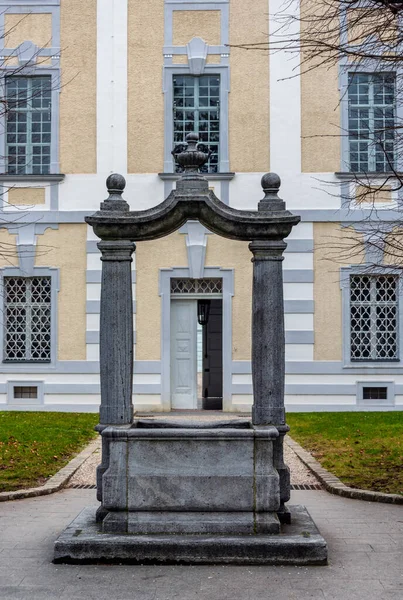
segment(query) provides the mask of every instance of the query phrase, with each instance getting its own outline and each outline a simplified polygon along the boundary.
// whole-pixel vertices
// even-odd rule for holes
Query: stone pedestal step
[[[292,524],[282,526],[282,532],[278,535],[245,535],[241,536],[219,535],[121,535],[102,533],[99,524],[95,523],[95,508],[90,507],[83,510],[58,538],[55,543],[54,554],[54,562],[84,564],[98,563],[141,564],[256,564],[279,565],[320,565],[327,564],[327,545],[304,506],[289,506],[292,516]]]

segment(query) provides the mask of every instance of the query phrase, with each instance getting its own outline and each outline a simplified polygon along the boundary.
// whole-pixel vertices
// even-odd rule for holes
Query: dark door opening
[[[223,370],[222,347],[223,328],[222,325],[222,299],[210,300],[210,309],[207,324],[203,325],[202,340],[202,408],[205,410],[222,410],[223,406]]]

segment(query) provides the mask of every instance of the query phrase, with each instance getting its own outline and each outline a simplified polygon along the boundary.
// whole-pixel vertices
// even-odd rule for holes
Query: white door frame
[[[189,268],[174,268],[160,269],[159,276],[159,294],[161,298],[161,401],[163,411],[171,411],[171,377],[170,373],[171,319],[171,278],[190,278]],[[204,267],[203,278],[221,278],[223,283],[222,291],[223,311],[223,411],[230,411],[232,404],[231,388],[232,384],[232,298],[234,294],[234,269],[227,269],[215,267]]]

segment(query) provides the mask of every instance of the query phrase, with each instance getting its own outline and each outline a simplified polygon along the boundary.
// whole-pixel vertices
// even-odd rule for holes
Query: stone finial
[[[186,135],[186,140],[188,144],[192,144],[192,143],[196,144],[199,140],[199,137],[197,133],[195,132],[190,132],[190,133]]]
[[[115,173],[110,175],[109,175],[106,181],[106,186],[108,191],[109,197],[105,201],[101,203],[101,210],[116,211],[129,211],[129,206],[127,202],[123,199],[122,195],[126,185],[126,181],[124,177],[120,174]]]
[[[264,198],[259,202],[258,207],[258,211],[278,211],[285,210],[285,202],[279,198],[278,194],[281,184],[281,180],[279,176],[275,173],[267,173],[262,176],[261,183],[262,187],[265,194]]]
[[[281,180],[279,176],[275,173],[270,173],[263,174],[261,181],[261,185],[266,195],[268,195],[272,193],[277,194],[281,185]]]
[[[199,169],[207,162],[212,152],[207,145],[199,142],[199,137],[197,133],[189,133],[186,137],[186,142],[176,145],[172,153],[177,163],[184,169],[184,176],[189,175],[193,175],[199,173]]]
[[[107,188],[110,195],[117,194],[121,195],[125,188],[126,184],[126,180],[122,175],[117,173],[112,173],[114,174],[109,175],[106,181]]]

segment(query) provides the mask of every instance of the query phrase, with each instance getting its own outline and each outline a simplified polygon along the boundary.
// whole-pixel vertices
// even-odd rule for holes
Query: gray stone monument
[[[265,194],[256,211],[235,210],[217,199],[199,169],[208,159],[208,153],[195,134],[188,134],[187,143],[175,149],[175,155],[184,172],[176,187],[162,204],[145,211],[131,212],[122,195],[126,180],[120,175],[111,175],[107,181],[109,198],[102,203],[100,211],[86,219],[101,240],[102,270],[100,342],[101,398],[99,431],[102,436],[102,462],[97,471],[97,497],[101,504],[96,513],[92,508],[85,509],[55,542],[54,562],[153,562],[281,564],[326,564],[327,545],[303,506],[285,507],[290,495],[289,470],[283,460],[283,440],[287,430],[284,406],[284,320],[282,266],[285,239],[300,219],[286,210],[285,204],[278,196],[280,178],[272,172],[263,176],[262,183]],[[173,412],[163,417],[132,414],[133,330],[131,279],[131,262],[136,242],[156,240],[175,231],[190,219],[197,219],[211,231],[221,236],[249,243],[253,264],[252,366],[254,401],[251,419],[217,413],[200,418]]]

